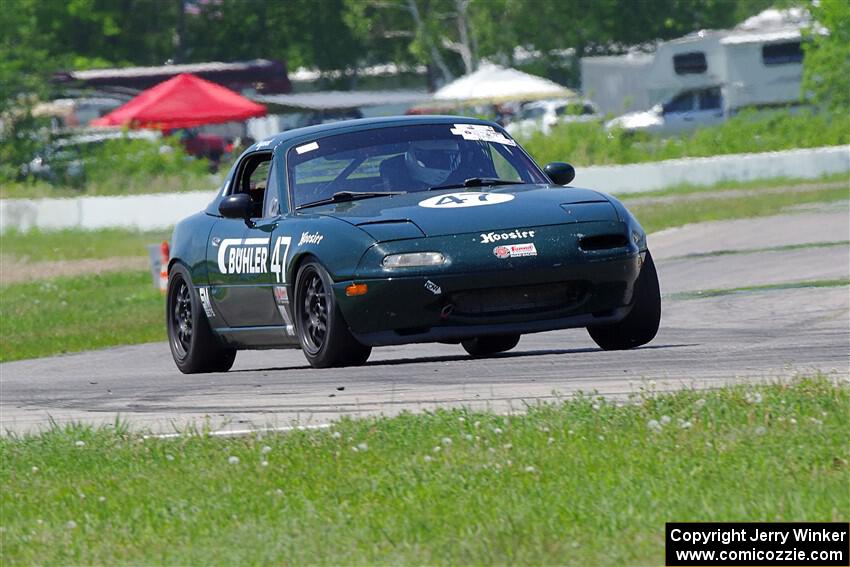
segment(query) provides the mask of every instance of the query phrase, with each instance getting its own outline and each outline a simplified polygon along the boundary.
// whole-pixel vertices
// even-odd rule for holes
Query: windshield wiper
[[[331,197],[308,203],[297,206],[296,210],[309,207],[333,203],[351,201],[360,199],[384,196],[404,194],[404,191],[386,192],[364,192],[340,191],[333,194]]]
[[[468,178],[462,183],[458,184],[453,184],[431,187],[427,190],[430,191],[448,189],[502,185],[523,184],[527,183],[525,181],[507,180],[495,178],[479,177],[474,177]]]

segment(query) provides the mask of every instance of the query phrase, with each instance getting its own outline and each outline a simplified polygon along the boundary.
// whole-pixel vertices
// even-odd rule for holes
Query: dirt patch
[[[66,260],[35,262],[25,262],[10,256],[2,255],[0,259],[0,285],[37,280],[44,280],[62,277],[82,276],[108,272],[125,271],[137,271],[149,269],[148,259],[144,257],[133,256],[129,257],[117,257],[97,259]]]

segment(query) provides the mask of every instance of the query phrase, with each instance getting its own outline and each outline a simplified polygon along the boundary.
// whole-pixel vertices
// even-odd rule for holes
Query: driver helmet
[[[416,180],[431,186],[438,185],[445,182],[453,171],[457,169],[460,163],[460,150],[458,142],[451,140],[425,140],[412,142],[405,154],[405,165],[411,176]]]

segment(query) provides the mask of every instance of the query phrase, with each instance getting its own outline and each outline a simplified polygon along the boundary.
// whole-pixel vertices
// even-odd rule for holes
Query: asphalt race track
[[[850,380],[850,293],[848,286],[754,290],[700,298],[699,291],[850,278],[850,217],[847,202],[764,219],[706,223],[650,235],[650,244],[658,266],[664,298],[662,327],[656,339],[644,348],[625,352],[602,352],[581,329],[524,336],[515,350],[491,359],[471,360],[458,345],[417,345],[376,349],[366,367],[318,371],[308,368],[299,350],[240,352],[233,371],[222,374],[184,376],[174,368],[166,342],[0,364],[0,428],[4,432],[34,431],[47,426],[50,420],[110,423],[119,417],[156,432],[168,432],[192,422],[221,430],[238,430],[255,427],[323,424],[344,415],[357,416],[458,405],[519,412],[528,404],[569,396],[579,391],[622,396],[644,387],[662,390],[684,387],[708,388],[731,382],[775,380],[820,371]]]

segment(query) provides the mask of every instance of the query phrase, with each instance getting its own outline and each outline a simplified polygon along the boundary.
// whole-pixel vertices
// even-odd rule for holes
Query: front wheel
[[[461,341],[461,345],[471,356],[478,357],[487,356],[498,353],[507,351],[515,347],[518,343],[520,339],[520,334],[511,334],[507,335],[499,335],[478,337]]]
[[[212,372],[226,372],[233,366],[237,350],[225,347],[212,331],[200,305],[198,294],[194,288],[188,271],[182,264],[175,264],[169,275],[168,288],[166,300],[166,318],[169,343],[173,358],[179,370],[186,374]]]
[[[588,331],[592,339],[604,350],[624,350],[634,348],[650,342],[655,336],[659,327],[661,312],[661,302],[660,289],[656,270],[650,252],[647,251],[644,263],[635,285],[633,307],[626,317],[617,323],[606,325],[588,327]]]
[[[309,260],[301,267],[296,278],[294,307],[297,333],[302,350],[310,365],[315,368],[363,365],[371,354],[371,347],[362,345],[351,334],[334,297],[331,278],[321,264],[314,260]]]

